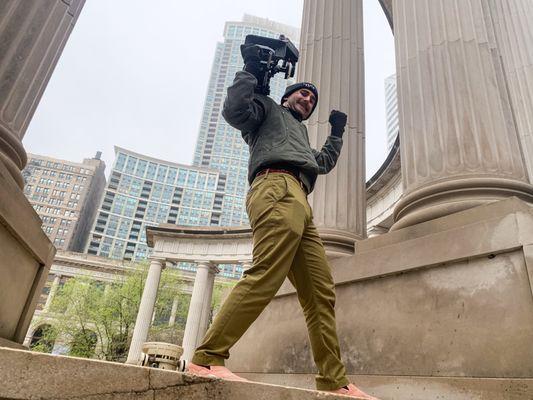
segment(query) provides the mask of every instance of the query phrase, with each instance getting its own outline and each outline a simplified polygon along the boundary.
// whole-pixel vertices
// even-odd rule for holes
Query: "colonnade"
[[[190,302],[182,345],[184,349],[183,358],[187,360],[191,359],[195,349],[208,329],[212,312],[211,307],[214,284],[216,274],[220,272],[216,262],[202,260],[196,262],[197,268]],[[155,309],[159,284],[162,272],[166,264],[166,260],[155,258],[151,261],[140,304],[126,363],[137,364],[142,348],[143,343],[147,341],[148,334]],[[173,302],[169,325],[174,325],[179,300],[175,298]],[[234,262],[243,266],[243,270],[248,269],[252,263],[248,261]]]

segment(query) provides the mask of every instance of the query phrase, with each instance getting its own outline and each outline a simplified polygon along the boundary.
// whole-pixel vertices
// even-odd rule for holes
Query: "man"
[[[224,360],[229,358],[229,350],[239,339],[271,300],[287,277],[295,287],[305,316],[314,358],[319,371],[316,381],[317,389],[372,400],[377,399],[364,393],[347,380],[339,349],[334,312],[335,296],[334,285],[322,242],[314,225],[312,212],[306,197],[313,189],[318,174],[325,174],[334,168],[340,153],[347,115],[334,109],[330,115],[331,133],[321,151],[311,149],[306,128],[302,121],[308,119],[317,106],[318,90],[313,84],[305,82],[288,86],[279,106],[270,97],[254,92],[260,73],[259,59],[252,49],[243,52],[246,70],[237,72],[233,85],[229,87],[222,114],[228,123],[240,131],[250,150],[248,178],[251,186],[246,198],[246,207],[253,233],[253,265],[244,274],[224,303],[189,365],[189,372],[199,375],[218,377],[231,380],[243,380],[224,367]]]

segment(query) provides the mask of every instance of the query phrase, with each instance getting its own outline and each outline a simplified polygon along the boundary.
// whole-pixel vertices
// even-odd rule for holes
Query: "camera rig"
[[[258,70],[256,76],[258,80],[258,84],[255,91],[266,95],[270,94],[270,80],[276,73],[285,73],[284,78],[294,77],[296,65],[299,57],[299,51],[291,41],[283,35],[279,35],[279,39],[270,38],[254,35],[247,35],[244,43],[241,47],[241,52],[244,58],[243,49],[253,46],[257,51],[258,60],[252,61],[258,64]],[[246,70],[246,63],[244,68]]]

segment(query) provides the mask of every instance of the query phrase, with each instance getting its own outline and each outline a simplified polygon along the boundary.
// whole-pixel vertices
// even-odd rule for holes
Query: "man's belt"
[[[264,175],[268,173],[283,173],[288,174],[295,178],[299,183],[302,189],[307,193],[307,190],[304,184],[300,178],[298,174],[295,169],[275,168],[265,168],[260,170],[260,171],[256,173],[254,179],[259,176]]]
[[[297,180],[300,182],[300,178],[295,174],[291,171],[285,169],[271,168],[268,168],[261,170],[254,176],[256,177],[267,174],[268,173],[283,173],[288,174],[292,176]]]

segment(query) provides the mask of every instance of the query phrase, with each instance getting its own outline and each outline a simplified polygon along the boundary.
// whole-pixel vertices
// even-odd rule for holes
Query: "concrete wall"
[[[533,378],[533,302],[531,280],[533,273],[533,215],[529,206],[515,198],[462,212],[359,242],[355,256],[335,260],[332,265],[337,293],[337,322],[342,355],[349,374],[404,376],[502,378]],[[238,372],[264,374],[316,374],[308,341],[304,319],[292,287],[286,282],[276,297],[232,351],[229,366]]]

